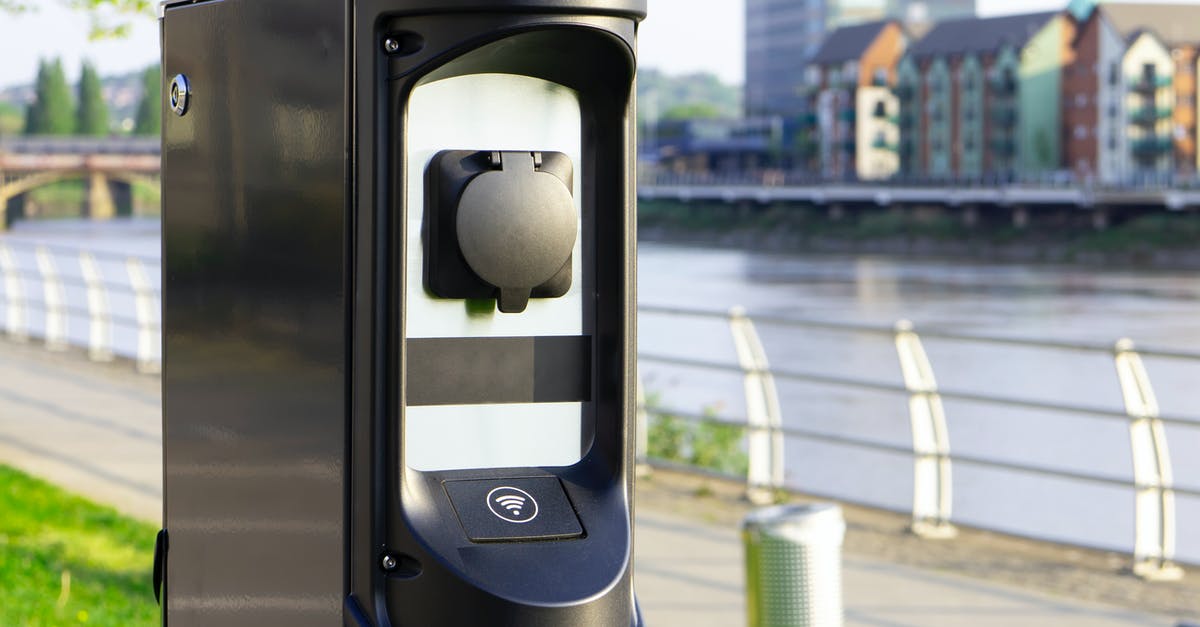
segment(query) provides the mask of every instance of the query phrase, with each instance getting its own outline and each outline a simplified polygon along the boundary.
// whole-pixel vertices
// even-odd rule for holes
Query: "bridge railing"
[[[746,416],[738,417],[646,402],[640,389],[639,459],[644,463],[678,466],[678,461],[647,459],[649,422],[666,417],[743,430],[746,439],[747,465],[747,498],[756,503],[769,502],[777,491],[785,489],[784,441],[803,441],[906,457],[913,463],[912,532],[926,538],[949,538],[955,535],[952,512],[953,464],[1103,486],[1129,488],[1134,498],[1135,534],[1132,550],[1134,572],[1145,579],[1170,580],[1183,576],[1175,562],[1176,496],[1200,499],[1200,486],[1175,486],[1164,425],[1172,424],[1200,428],[1199,417],[1162,415],[1141,357],[1148,356],[1200,363],[1200,353],[1165,349],[1137,349],[1127,338],[1110,345],[991,336],[932,330],[918,334],[912,323],[903,320],[889,327],[759,315],[752,319],[739,307],[727,312],[664,307],[641,306],[639,314],[728,321],[739,363],[640,352],[641,365],[728,373],[743,378],[746,398]],[[1133,469],[1131,477],[1056,468],[1045,465],[951,452],[948,422],[942,400],[962,401],[980,405],[1043,411],[1128,424]],[[938,387],[922,337],[954,342],[1059,350],[1108,355],[1112,360],[1126,411]],[[895,395],[907,405],[912,436],[911,443],[901,445],[858,436],[826,433],[784,421],[775,381]],[[770,366],[753,322],[782,327],[874,336],[894,344],[900,377],[896,382],[834,375],[818,370],[794,370]]]
[[[1030,188],[1042,190],[1076,190],[1148,192],[1200,189],[1200,176],[1171,173],[1141,173],[1116,182],[1102,182],[1090,179],[1081,179],[1069,171],[1054,171],[1025,174],[993,174],[944,176],[899,174],[882,179],[861,179],[854,176],[828,177],[810,170],[765,170],[749,172],[672,172],[644,166],[638,173],[638,182],[640,187],[704,186],[806,187],[835,185],[887,188],[905,187],[924,188],[991,189],[1011,187]]]
[[[8,337],[21,341],[40,338],[50,350],[62,351],[72,346],[84,347],[94,361],[110,361],[119,356],[132,358],[141,372],[154,373],[161,369],[159,294],[159,262],[157,258],[83,250],[73,247],[21,241],[9,238],[0,242],[0,307],[0,324]]]

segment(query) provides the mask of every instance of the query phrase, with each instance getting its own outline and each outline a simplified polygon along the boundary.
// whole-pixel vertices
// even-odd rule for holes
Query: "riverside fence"
[[[1200,352],[1139,348],[1129,339],[1103,344],[1024,339],[918,329],[906,320],[886,327],[767,315],[752,316],[739,307],[728,311],[642,306],[639,314],[727,322],[736,352],[736,362],[640,353],[640,364],[722,372],[741,378],[745,399],[744,418],[646,403],[639,385],[639,462],[649,465],[670,463],[647,458],[650,422],[668,416],[696,423],[738,429],[745,439],[747,498],[757,503],[767,503],[787,487],[784,449],[788,441],[805,441],[911,458],[913,476],[911,531],[928,539],[953,538],[953,466],[958,465],[1129,489],[1134,505],[1133,572],[1146,579],[1167,580],[1181,578],[1183,570],[1175,563],[1176,497],[1200,499],[1200,486],[1176,486],[1164,424],[1200,428],[1200,417],[1162,414],[1143,361],[1143,356],[1200,363]],[[50,351],[82,346],[93,361],[109,361],[118,356],[131,358],[142,373],[161,371],[160,329],[161,269],[157,258],[86,251],[70,247],[6,240],[0,242],[0,322],[7,337],[17,341],[42,341]],[[1132,476],[1127,477],[1054,468],[1043,465],[952,453],[950,424],[942,400],[1052,412],[1127,424],[1132,458]],[[1125,411],[939,387],[922,339],[1110,355]],[[907,405],[912,440],[907,446],[786,425],[776,380],[892,395]],[[866,334],[894,344],[900,377],[894,382],[772,367],[755,322],[834,334]]]
[[[1200,498],[1200,487],[1175,485],[1164,424],[1200,427],[1200,418],[1162,414],[1142,358],[1148,356],[1200,363],[1200,353],[1161,349],[1136,348],[1129,338],[1109,345],[989,336],[930,330],[918,332],[911,322],[901,321],[890,327],[853,324],[766,315],[751,316],[739,307],[726,311],[640,306],[641,315],[727,320],[737,355],[737,364],[640,352],[640,364],[723,372],[742,377],[745,394],[745,417],[733,417],[646,403],[640,390],[639,450],[646,451],[650,421],[668,416],[700,424],[720,425],[745,431],[747,499],[757,503],[770,503],[777,491],[785,489],[784,447],[789,439],[910,457],[913,467],[912,532],[927,539],[953,538],[953,466],[960,465],[1128,489],[1134,502],[1133,572],[1148,580],[1177,580],[1184,572],[1174,561],[1176,540],[1176,498]],[[1133,473],[1128,477],[1061,469],[1043,465],[952,453],[949,424],[942,400],[1069,414],[1096,420],[1119,421],[1128,425]],[[1111,357],[1125,410],[940,388],[921,338],[956,342],[1104,354]],[[895,395],[907,404],[912,436],[907,446],[785,425],[776,380]],[[894,344],[900,376],[897,382],[829,375],[818,370],[802,371],[771,367],[754,322],[833,333],[874,335]],[[643,455],[643,463],[659,463]]]

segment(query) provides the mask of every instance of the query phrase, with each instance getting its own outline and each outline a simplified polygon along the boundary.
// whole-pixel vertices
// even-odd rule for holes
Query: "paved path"
[[[159,378],[135,375],[128,363],[105,365],[88,363],[79,354],[51,354],[35,344],[21,345],[0,340],[0,460],[144,519],[159,521],[161,486]],[[1011,626],[1098,627],[1173,626],[1172,620],[1046,596],[990,583],[853,556],[845,561],[844,581],[847,624],[868,627]],[[744,624],[741,547],[735,528],[698,523],[679,515],[655,511],[653,503],[641,503],[637,521],[637,586],[646,619],[652,627],[727,627]]]
[[[990,583],[858,557],[846,557],[844,564],[844,598],[847,627],[1013,627],[1174,627],[1174,620],[1050,597]],[[642,505],[637,519],[636,578],[644,616],[651,627],[725,627],[744,624],[742,554],[737,531],[660,514]]]

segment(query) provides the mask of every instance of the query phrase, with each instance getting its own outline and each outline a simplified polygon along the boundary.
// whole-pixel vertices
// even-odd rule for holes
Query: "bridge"
[[[676,174],[649,170],[639,174],[638,197],[644,201],[714,202],[735,205],[769,205],[777,203],[825,208],[834,218],[853,208],[927,207],[956,212],[969,224],[977,223],[982,212],[1009,214],[1015,227],[1027,227],[1032,212],[1087,212],[1096,228],[1105,228],[1113,218],[1160,211],[1182,212],[1200,209],[1200,180],[1168,177],[1132,182],[1122,185],[1100,185],[1057,173],[1005,180],[980,178],[955,180],[913,179],[896,178],[884,181],[832,181],[802,172],[771,171],[758,174]]]
[[[118,137],[96,138],[74,137],[16,137],[0,139],[0,204],[5,210],[0,228],[7,229],[14,221],[30,217],[26,195],[33,190],[64,181],[83,180],[87,188],[80,214],[98,220],[110,219],[132,205],[132,185],[139,184],[157,186],[160,169],[160,143],[157,137]]]

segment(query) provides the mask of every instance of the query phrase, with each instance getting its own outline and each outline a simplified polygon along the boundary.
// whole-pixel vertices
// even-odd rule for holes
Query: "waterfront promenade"
[[[1188,581],[1156,588],[1094,562],[1103,555],[968,532],[951,543],[924,543],[902,533],[900,516],[847,507],[850,525],[844,576],[847,624],[864,626],[1019,625],[1072,626],[1175,626],[1183,618],[1195,620],[1195,584]],[[77,352],[49,353],[38,343],[16,344],[0,339],[0,460],[149,521],[159,520],[161,492],[159,378],[135,374],[130,363],[94,364]],[[659,471],[640,485],[636,534],[638,591],[650,627],[744,625],[742,558],[736,525],[746,507],[735,499],[736,486]],[[1045,555],[1037,560],[1020,553],[1036,544]],[[1077,594],[1050,585],[1052,581],[1080,587]],[[1097,598],[1123,603],[1125,609],[1097,602]],[[1154,607],[1156,612],[1137,611],[1139,607]]]

